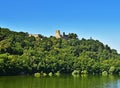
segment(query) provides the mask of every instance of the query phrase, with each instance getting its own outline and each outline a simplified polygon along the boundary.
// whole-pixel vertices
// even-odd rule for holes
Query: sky
[[[94,39],[98,40],[108,45],[112,48],[117,50],[120,54],[120,36],[119,38],[120,32],[120,0],[0,0],[0,27],[4,28],[8,28],[14,31],[21,31],[30,33],[34,34],[41,34],[46,36],[55,35],[55,30],[59,29],[61,32],[72,33],[76,33],[79,37],[80,39],[83,38],[89,39],[91,37]]]

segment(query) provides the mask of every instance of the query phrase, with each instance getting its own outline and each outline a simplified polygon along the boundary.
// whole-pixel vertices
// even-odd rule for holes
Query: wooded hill
[[[40,33],[38,37],[31,36],[30,37],[28,33],[22,32],[18,32],[10,31],[9,29],[5,28],[0,28],[0,75],[11,75],[28,74],[32,74],[36,72],[43,72],[47,73],[52,72],[54,73],[58,71],[61,73],[70,73],[76,70],[80,71],[80,73],[85,72],[89,74],[100,74],[104,71],[106,71],[110,74],[119,74],[120,72],[120,56],[115,49],[111,49],[108,45],[104,45],[104,44],[97,40],[91,39],[86,39],[82,38],[81,40],[77,38],[76,34],[72,33],[68,33],[68,39],[64,39],[60,38],[58,39],[53,36],[47,37],[42,36]]]

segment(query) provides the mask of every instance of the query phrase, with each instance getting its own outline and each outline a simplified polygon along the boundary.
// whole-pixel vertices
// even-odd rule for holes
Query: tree
[[[116,50],[112,49],[107,45],[105,45],[99,41],[91,38],[92,39],[87,39],[81,38],[83,39],[79,40],[77,34],[73,33],[69,33],[68,35],[68,39],[61,39],[63,38],[58,39],[52,36],[50,37],[45,37],[39,33],[38,37],[31,36],[31,38],[28,33],[11,31],[8,29],[4,28],[0,28],[0,75],[9,75],[28,74],[33,74],[38,72],[45,73],[51,73],[49,72],[55,73],[60,70],[60,73],[71,73],[75,70],[79,71],[80,73],[101,74],[102,72],[112,74],[119,74],[120,70],[120,54],[118,54]]]
[[[69,33],[68,36],[69,39],[77,39],[78,38],[77,34],[73,33]]]

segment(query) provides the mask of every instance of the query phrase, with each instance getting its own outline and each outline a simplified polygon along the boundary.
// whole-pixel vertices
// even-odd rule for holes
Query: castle
[[[37,34],[29,34],[29,38],[30,37],[32,36],[36,38],[40,36]]]
[[[55,35],[55,36],[58,40],[58,38],[68,39],[68,35],[64,34],[66,33],[64,31],[62,35],[60,34],[60,30],[56,30]],[[42,34],[40,37],[40,34],[29,34],[29,38],[30,37],[32,36],[36,38],[39,37],[43,38]]]
[[[64,31],[62,35],[60,34],[60,30],[56,30],[55,35],[56,38],[61,38],[68,39],[68,35],[64,34],[66,33]]]

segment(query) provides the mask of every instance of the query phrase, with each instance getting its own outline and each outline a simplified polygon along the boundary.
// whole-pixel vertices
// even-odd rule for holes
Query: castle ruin
[[[60,34],[60,30],[56,30],[55,35],[56,38],[62,38],[67,39],[68,37],[69,36],[65,34],[65,33],[64,31],[62,35]]]
[[[37,34],[29,34],[29,38],[30,37],[32,36],[36,38],[40,36]]]
[[[62,38],[62,35],[60,34],[60,30],[56,30],[55,37],[58,38]]]

